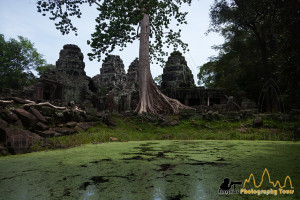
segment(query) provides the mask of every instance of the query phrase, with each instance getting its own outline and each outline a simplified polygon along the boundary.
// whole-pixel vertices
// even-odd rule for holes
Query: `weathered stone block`
[[[255,128],[259,128],[263,126],[263,120],[261,118],[257,118],[253,120],[253,127]]]
[[[32,107],[28,110],[37,118],[37,120],[43,123],[47,123],[47,121],[41,113],[36,109]]]
[[[36,127],[36,129],[40,131],[44,131],[49,129],[49,126],[46,125],[41,122],[37,122]]]
[[[182,109],[179,114],[181,119],[187,119],[195,115],[196,114],[196,110],[194,109]]]
[[[76,130],[69,128],[54,128],[50,130],[60,133],[62,135],[69,135],[77,133],[76,132]]]
[[[8,122],[11,123],[18,121],[19,119],[16,114],[15,114],[10,110],[2,110],[4,111],[0,112],[0,116]]]
[[[23,125],[26,127],[31,128],[35,126],[37,122],[37,118],[32,114],[22,108],[18,108],[18,109],[13,110],[18,116],[21,120]]]
[[[31,146],[36,142],[40,140],[40,136],[36,134],[29,131],[20,129],[18,128],[13,127],[11,128],[7,128],[6,134],[7,136],[7,142],[6,140],[7,147],[9,152],[13,154],[19,154],[31,152],[30,146]]]

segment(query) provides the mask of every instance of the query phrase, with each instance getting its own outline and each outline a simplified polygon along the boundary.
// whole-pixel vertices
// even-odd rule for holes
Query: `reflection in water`
[[[80,199],[85,200],[97,199],[94,197],[97,196],[99,197],[99,195],[95,195],[96,191],[97,191],[95,186],[93,184],[92,186],[88,186],[86,189],[86,190]]]
[[[204,199],[208,199],[203,187],[200,183],[199,181],[198,184],[196,186],[196,190],[194,192],[194,197],[191,199],[198,199],[196,200]]]
[[[161,200],[165,199],[164,193],[164,189],[163,191],[160,187],[154,187],[153,193],[154,192],[153,196],[154,200]]]
[[[17,198],[15,199],[24,200],[28,199],[28,186],[26,183],[24,184],[19,188],[18,187]]]

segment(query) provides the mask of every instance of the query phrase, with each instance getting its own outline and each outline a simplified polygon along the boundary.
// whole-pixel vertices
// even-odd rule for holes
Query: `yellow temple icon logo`
[[[271,179],[270,175],[267,169],[266,167],[262,175],[260,183],[257,185],[256,181],[252,172],[247,180],[246,178],[243,185],[244,188],[247,185],[245,184],[251,182],[251,180],[253,180],[253,184],[255,186],[253,187],[260,188],[264,181],[265,174],[266,176],[267,174],[268,181],[274,188],[278,187],[281,188],[285,188],[287,186],[287,182],[289,182],[290,188],[293,189],[295,188],[292,186],[292,182],[290,176],[286,176],[285,181],[284,179],[284,183],[285,184],[281,185],[278,179],[275,183],[271,180]]]
[[[240,190],[240,194],[245,194],[266,195],[272,195],[276,196],[279,194],[284,194],[282,195],[289,194],[294,194],[294,188],[292,184],[292,180],[291,180],[290,176],[286,176],[284,181],[282,185],[279,180],[273,181],[272,181],[268,170],[266,167],[264,171],[262,174],[260,182],[256,181],[254,176],[252,172],[249,177],[249,178],[244,180],[243,184],[243,188]],[[263,187],[268,187],[268,189],[259,189],[263,184]],[[246,186],[251,188],[250,189],[246,188]],[[269,184],[268,186],[266,185]]]

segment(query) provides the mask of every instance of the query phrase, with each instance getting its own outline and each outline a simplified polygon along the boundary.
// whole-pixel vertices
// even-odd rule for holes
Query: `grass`
[[[37,143],[32,149],[36,151],[52,148],[69,147],[79,146],[83,144],[94,143],[102,143],[109,142],[111,137],[117,138],[119,142],[134,141],[161,140],[256,140],[279,141],[294,141],[297,136],[293,130],[294,126],[294,122],[283,122],[268,118],[263,118],[264,126],[261,128],[253,128],[251,126],[253,119],[249,119],[240,121],[232,122],[221,120],[206,121],[198,118],[181,120],[176,116],[171,116],[171,120],[178,120],[179,124],[175,126],[166,125],[162,126],[157,122],[148,122],[143,118],[136,116],[125,117],[118,115],[114,115],[112,118],[116,125],[115,127],[110,127],[101,122],[87,131],[78,133],[73,135],[51,138],[47,140],[47,144]],[[246,126],[245,132],[241,132],[240,130],[242,126]]]

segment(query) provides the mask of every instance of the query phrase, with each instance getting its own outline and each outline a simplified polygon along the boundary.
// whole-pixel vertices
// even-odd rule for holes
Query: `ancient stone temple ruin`
[[[225,89],[206,89],[203,87],[195,87],[193,75],[191,71],[187,65],[187,63],[185,59],[180,52],[174,51],[170,56],[163,71],[162,78],[161,91],[167,96],[178,100],[182,103],[189,106],[195,106],[204,105],[209,106],[215,104],[223,104],[227,102],[225,95]]]
[[[162,77],[162,82],[161,87],[164,88],[170,88],[174,89],[179,88],[191,88],[195,87],[193,75],[191,71],[187,65],[187,63],[185,59],[180,52],[176,51],[174,51],[169,57],[165,67],[164,66]]]
[[[125,73],[123,61],[121,60],[120,56],[114,55],[108,55],[105,59],[101,69],[100,70],[100,75],[97,75],[94,79],[97,83],[98,85],[107,90],[111,90],[115,89],[117,90],[121,90],[123,89],[126,82],[126,73]]]
[[[84,70],[85,66],[83,59],[84,57],[79,47],[75,45],[67,44],[63,48],[60,52],[58,61],[56,63],[56,68],[52,70],[47,71],[41,75],[40,79],[36,85],[36,100],[45,100],[61,102],[68,102],[81,103],[92,96],[92,93],[98,91],[91,78],[87,76]]]
[[[56,68],[45,72],[40,78],[36,85],[36,89],[35,100],[55,102],[62,104],[73,102],[84,107],[92,107],[98,111],[102,111],[107,110],[121,112],[134,110],[139,100],[138,75],[139,62],[137,58],[131,63],[126,74],[124,65],[120,56],[114,55],[108,55],[105,59],[100,70],[100,73],[92,78],[86,76],[85,69],[84,57],[79,47],[75,45],[68,44],[64,46],[60,52],[58,61],[56,63]],[[189,106],[209,106],[221,104],[226,104],[227,100],[225,96],[225,89],[206,89],[203,87],[196,87],[194,81],[193,75],[187,64],[185,59],[180,52],[176,51],[170,55],[163,70],[162,79],[161,90],[165,95],[178,100],[182,103]]]
[[[99,100],[99,105],[98,110],[105,110],[116,111],[120,112],[134,110],[138,102],[138,66],[138,59],[134,60],[129,67],[127,75],[125,72],[124,65],[122,60],[119,56],[113,55],[109,55],[104,61],[100,70],[100,74],[93,77],[95,83],[97,88],[99,88],[98,96]]]
[[[126,77],[126,89],[130,89],[133,90],[138,91],[138,75],[139,71],[138,70],[139,64],[139,60],[136,58],[130,65],[128,69],[128,71]]]

